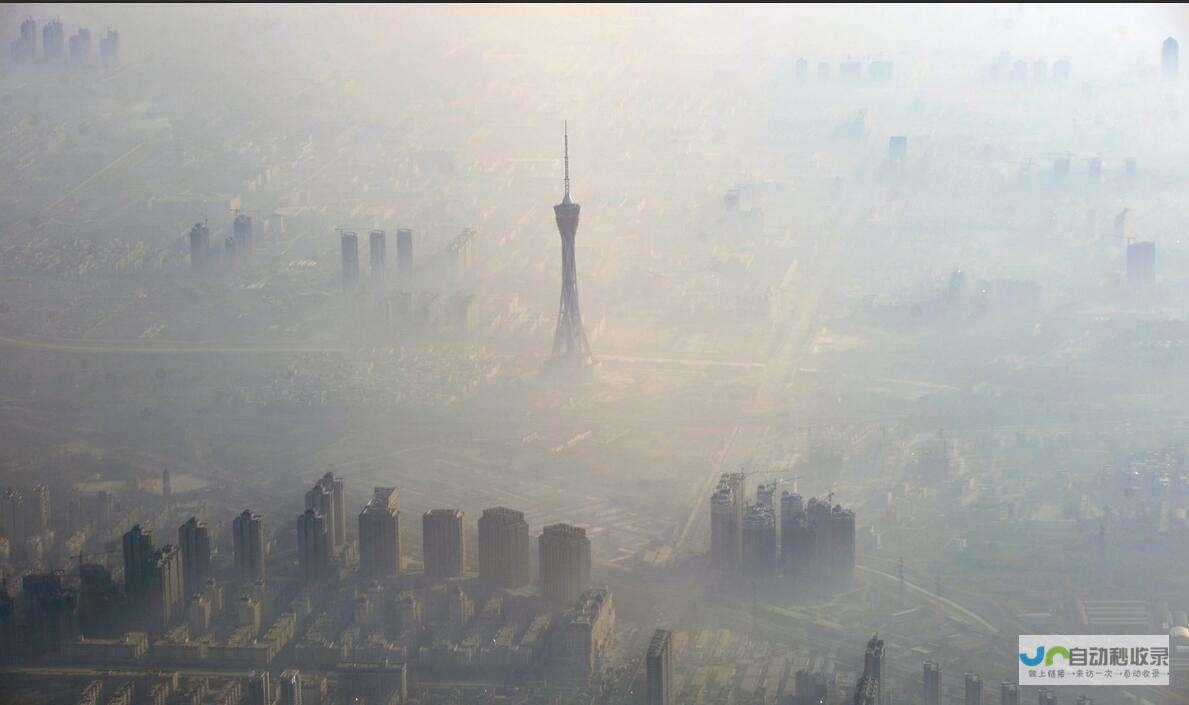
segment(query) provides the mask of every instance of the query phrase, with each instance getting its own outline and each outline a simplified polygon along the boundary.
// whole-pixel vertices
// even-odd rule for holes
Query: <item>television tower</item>
[[[571,201],[568,150],[568,125],[564,129],[564,182],[565,190],[563,200],[554,207],[556,220],[562,243],[562,284],[557,324],[553,346],[552,357],[554,361],[584,364],[590,360],[590,350],[581,320],[576,278],[575,249],[575,238],[579,221],[580,205]]]

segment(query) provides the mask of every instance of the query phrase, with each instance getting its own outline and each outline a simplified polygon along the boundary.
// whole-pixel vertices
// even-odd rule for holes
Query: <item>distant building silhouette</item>
[[[1167,80],[1172,80],[1178,78],[1179,68],[1179,44],[1177,40],[1170,36],[1163,41],[1161,52],[1162,75]]]
[[[924,661],[923,666],[922,697],[923,705],[940,705],[941,700],[940,681],[940,668],[938,663],[931,661]]]
[[[967,672],[964,677],[964,705],[982,705],[982,678],[977,674]]]
[[[113,65],[118,61],[120,49],[120,36],[119,31],[108,29],[105,36],[99,40],[99,50],[101,62],[104,67],[109,67]]]
[[[1019,705],[1018,688],[1018,684],[1008,681],[1002,681],[1000,689],[1000,700],[999,705]]]
[[[1156,278],[1156,243],[1149,241],[1141,241],[1128,244],[1127,249],[1127,281],[1133,285],[1145,285],[1154,283]]]
[[[210,246],[210,234],[206,222],[197,222],[190,228],[189,235],[191,270],[196,273],[205,272],[207,268]]]
[[[232,226],[233,237],[237,248],[240,253],[245,255],[252,252],[254,248],[253,221],[251,217],[241,213],[234,218]]]
[[[31,63],[36,59],[37,41],[36,22],[31,18],[27,18],[21,23],[19,37],[10,43],[10,50],[13,63],[20,64]]]
[[[358,241],[356,233],[347,231],[340,234],[342,272],[342,281],[344,289],[352,289],[357,285],[359,273],[358,250]]]
[[[61,22],[55,19],[45,24],[43,30],[43,52],[45,60],[52,63],[60,63],[65,57],[65,39]]]
[[[89,62],[91,50],[91,31],[87,28],[80,28],[70,38],[68,43],[70,64],[77,66],[84,66]]]
[[[382,282],[385,274],[386,260],[386,235],[384,230],[372,230],[369,236],[369,253],[370,275],[373,280],[377,282]]]
[[[413,233],[411,229],[401,227],[397,232],[396,252],[397,260],[398,284],[403,289],[411,289],[412,279],[414,269],[413,260],[414,255],[413,246]]]

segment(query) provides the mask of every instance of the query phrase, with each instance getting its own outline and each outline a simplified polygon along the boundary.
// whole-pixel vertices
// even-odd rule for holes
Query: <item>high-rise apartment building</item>
[[[646,657],[646,682],[645,705],[673,705],[674,688],[672,658],[672,632],[657,628],[649,644]]]
[[[254,582],[266,579],[265,547],[262,518],[249,510],[245,510],[232,521],[234,558],[237,575],[241,581]]]
[[[359,516],[359,562],[360,572],[364,575],[375,577],[393,577],[399,575],[401,564],[401,549],[399,525],[398,493],[394,487],[375,487],[371,502],[363,508]]]
[[[313,583],[328,577],[331,564],[331,538],[325,517],[315,508],[308,508],[297,520],[297,537],[299,561],[303,578],[307,583]]]
[[[210,534],[205,524],[192,517],[178,528],[178,546],[181,556],[181,566],[184,591],[182,597],[187,598],[193,595],[203,587],[207,578],[211,576],[211,545]]]
[[[577,598],[589,588],[591,563],[590,542],[586,535],[585,529],[562,523],[545,526],[539,538],[539,563],[541,596],[555,609],[562,609],[572,605]]]
[[[479,574],[481,579],[504,588],[513,589],[531,583],[530,562],[530,544],[529,527],[522,512],[502,507],[484,509],[478,523]]]
[[[463,528],[463,512],[453,509],[433,509],[423,515],[422,528],[424,573],[426,577],[438,579],[442,578],[461,577],[466,568],[466,549]]]

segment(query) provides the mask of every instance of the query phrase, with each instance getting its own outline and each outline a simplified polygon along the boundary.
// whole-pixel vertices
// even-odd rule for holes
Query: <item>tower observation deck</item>
[[[564,133],[564,196],[561,203],[554,206],[556,220],[562,244],[562,282],[557,323],[552,352],[553,361],[584,364],[590,362],[590,351],[580,314],[575,261],[575,239],[579,222],[580,206],[571,200],[568,152],[568,126]]]

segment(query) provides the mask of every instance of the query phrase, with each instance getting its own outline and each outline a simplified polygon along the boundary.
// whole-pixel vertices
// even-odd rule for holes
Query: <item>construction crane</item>
[[[783,475],[771,483],[775,486],[779,486],[785,484],[791,484],[794,492],[797,492],[797,481],[802,477],[799,475],[784,475],[791,472],[791,468],[774,468],[776,469],[756,470],[745,470],[740,473],[746,477],[773,475]]]
[[[83,559],[98,556],[105,556],[115,554],[121,552],[115,548],[100,551],[80,552],[79,554],[70,556],[69,558],[77,561],[79,567],[83,566]]]

